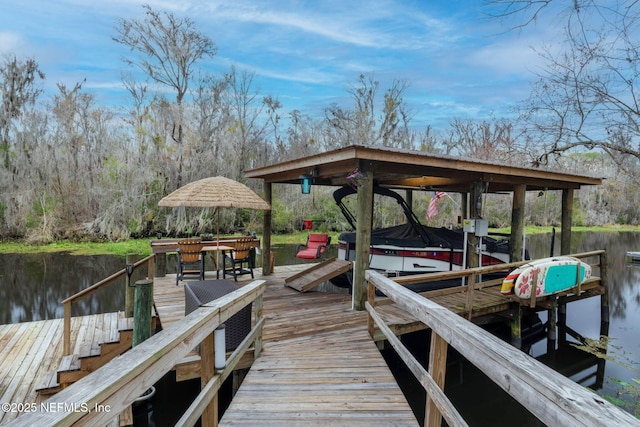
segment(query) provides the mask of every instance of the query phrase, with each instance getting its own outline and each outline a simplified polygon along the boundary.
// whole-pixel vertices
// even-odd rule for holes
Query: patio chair
[[[237,286],[228,280],[206,280],[202,281],[192,281],[185,284],[185,316],[194,311],[201,306],[230,293],[238,289]],[[251,318],[252,304],[249,304],[224,322],[225,326],[225,342],[227,351],[232,351],[241,343],[251,330]]]
[[[233,275],[235,281],[237,281],[237,276],[245,274],[251,274],[251,278],[254,278],[253,268],[254,266],[253,245],[253,238],[249,236],[250,237],[241,237],[236,240],[235,245],[235,249],[228,254],[225,254],[225,261],[227,261],[231,264],[231,268],[223,268],[223,278],[226,278],[227,272]]]
[[[176,286],[178,285],[180,280],[184,280],[185,275],[198,275],[199,280],[204,280],[204,257],[201,252],[203,245],[200,239],[182,239],[178,241],[176,272]]]
[[[299,244],[296,246],[295,257],[303,259],[319,259],[330,244],[331,238],[328,234],[323,234],[313,233],[308,236],[306,244]]]

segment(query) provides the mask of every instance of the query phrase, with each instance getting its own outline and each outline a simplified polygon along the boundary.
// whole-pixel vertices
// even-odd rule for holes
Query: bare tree
[[[546,163],[552,157],[576,148],[597,149],[608,153],[620,167],[640,182],[640,29],[640,3],[634,0],[620,0],[613,5],[592,0],[561,0],[535,1],[497,0],[490,3],[501,6],[496,16],[502,17],[514,15],[522,18],[521,26],[543,17],[552,4],[554,14],[559,8],[565,11],[565,42],[558,54],[554,46],[539,50],[546,66],[523,109],[523,117],[528,125],[528,131],[543,139],[544,149],[537,162]]]
[[[171,136],[178,146],[178,154],[177,185],[181,187],[182,181],[183,159],[183,103],[184,97],[187,93],[196,65],[200,61],[215,55],[216,50],[212,40],[195,29],[194,22],[188,18],[179,18],[170,13],[162,13],[155,11],[148,5],[144,5],[146,18],[142,20],[133,19],[129,20],[119,19],[116,28],[117,35],[113,37],[114,41],[128,47],[138,55],[134,58],[124,58],[124,62],[141,70],[153,81],[172,88],[176,93],[176,99],[177,111],[171,131]]]
[[[10,134],[13,121],[19,117],[23,112],[24,107],[35,102],[41,90],[37,85],[38,79],[43,80],[45,77],[44,73],[40,70],[35,60],[31,59],[20,61],[15,57],[7,57],[2,67],[0,67],[0,89],[1,93],[0,116],[0,150],[4,156],[4,167],[10,169]]]
[[[514,134],[514,125],[506,119],[496,119],[478,122],[470,120],[454,119],[450,124],[451,129],[448,136],[443,142],[448,154],[455,154],[485,160],[499,161],[504,163],[515,164],[523,162],[527,151],[526,146],[518,142],[518,138]]]
[[[382,106],[379,105],[379,95],[380,83],[371,76],[360,74],[357,84],[352,84],[347,90],[355,104],[352,109],[346,109],[336,104],[325,109],[325,120],[328,134],[327,149],[354,144],[381,145],[402,148],[411,148],[413,144],[413,135],[409,130],[411,115],[403,99],[403,95],[409,85],[401,81],[394,80],[383,96]]]

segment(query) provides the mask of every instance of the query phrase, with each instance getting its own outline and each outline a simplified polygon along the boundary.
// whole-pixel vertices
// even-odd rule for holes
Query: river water
[[[626,251],[640,251],[640,233],[627,232],[609,233],[575,232],[570,246],[573,253],[602,249],[607,250],[610,297],[610,319],[608,339],[605,343],[606,359],[594,356],[594,348],[579,350],[572,344],[576,340],[570,337],[566,345],[559,344],[555,351],[550,352],[545,339],[531,345],[528,352],[581,384],[592,388],[599,394],[616,400],[617,404],[632,413],[640,414],[640,333],[637,328],[640,323],[640,268],[625,266]],[[0,324],[5,324],[63,317],[62,300],[123,268],[125,263],[123,258],[108,256],[75,256],[65,253],[43,254],[0,254]],[[446,383],[446,392],[459,408],[470,425],[485,426],[536,426],[540,424],[536,419],[470,364],[454,356],[450,358]],[[567,326],[581,336],[598,341],[600,332],[600,298],[596,297],[568,304]],[[124,306],[124,280],[121,286],[116,285],[74,306],[74,315],[118,311]],[[418,418],[423,419],[424,394],[393,356],[387,353],[385,357],[400,380]],[[551,236],[547,234],[528,236],[526,244],[533,259],[549,256]],[[276,265],[291,264],[299,261],[293,256],[295,245],[276,246]],[[424,349],[424,336],[406,337],[405,342],[417,353]],[[540,320],[546,322],[545,313],[541,313]],[[559,240],[554,253],[559,252]]]

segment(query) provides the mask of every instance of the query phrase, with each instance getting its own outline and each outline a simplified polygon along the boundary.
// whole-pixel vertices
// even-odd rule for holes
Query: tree
[[[493,0],[492,4],[499,7],[494,16],[504,18],[519,17],[523,20],[514,27],[522,27],[542,18],[546,12],[556,13],[559,8],[563,8],[565,43],[559,52],[552,46],[538,50],[546,65],[521,112],[529,131],[543,140],[543,152],[537,163],[547,163],[551,158],[575,148],[598,149],[609,154],[621,169],[640,182],[640,40],[638,27],[640,23],[640,3],[633,0],[621,0],[614,4],[589,0],[545,0]]]
[[[12,122],[22,114],[25,106],[34,104],[41,91],[37,84],[38,79],[44,80],[45,74],[40,70],[36,61],[32,59],[28,59],[24,61],[20,61],[15,57],[7,57],[4,64],[0,69],[0,89],[1,93],[0,116],[0,149],[4,156],[4,167],[10,169],[10,137]]]
[[[471,157],[481,160],[487,160],[510,164],[522,164],[528,151],[527,147],[523,145],[514,134],[514,125],[506,119],[496,119],[478,122],[470,120],[454,119],[450,124],[451,131],[443,144],[447,149],[446,153]]]
[[[178,148],[178,160],[177,187],[182,185],[183,155],[183,101],[194,73],[196,64],[200,61],[214,56],[216,51],[213,41],[194,28],[194,22],[188,18],[179,18],[170,13],[160,13],[155,11],[148,5],[144,5],[146,18],[142,20],[133,19],[129,20],[119,19],[116,28],[117,35],[113,37],[114,41],[129,47],[131,51],[136,52],[138,56],[134,58],[124,58],[124,62],[141,70],[153,81],[172,88],[176,93],[176,110],[172,128],[170,133]]]
[[[413,148],[413,136],[409,129],[411,115],[403,99],[403,95],[409,85],[401,81],[394,80],[383,96],[382,108],[378,105],[380,83],[371,76],[360,74],[357,84],[353,84],[347,89],[354,103],[353,109],[345,109],[335,104],[325,109],[325,120],[329,137],[326,149],[330,149],[354,144],[375,145],[380,145],[399,148]]]

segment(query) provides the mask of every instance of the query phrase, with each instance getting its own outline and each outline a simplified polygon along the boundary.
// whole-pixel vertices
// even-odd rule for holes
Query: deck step
[[[300,292],[305,292],[326,281],[352,269],[352,264],[350,261],[340,260],[336,258],[332,258],[321,263],[315,265],[305,270],[285,279],[285,285],[294,289]]]
[[[41,395],[49,395],[57,393],[65,386],[78,380],[99,368],[131,348],[133,339],[133,318],[118,317],[117,322],[104,325],[104,329],[96,332],[92,341],[86,341],[76,345],[77,354],[63,356],[57,370],[47,373],[36,391]]]

